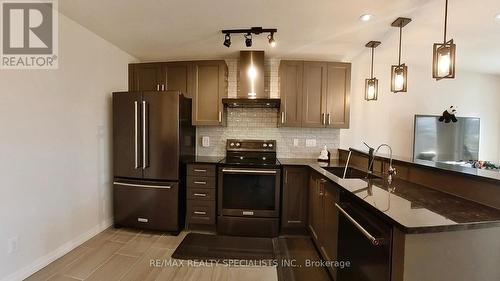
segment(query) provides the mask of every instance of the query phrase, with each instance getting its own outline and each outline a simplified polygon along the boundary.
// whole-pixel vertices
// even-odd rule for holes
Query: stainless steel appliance
[[[341,204],[335,204],[339,212],[338,255],[340,261],[350,261],[351,267],[340,269],[337,272],[337,281],[361,280],[366,281],[385,281],[390,280],[391,266],[391,256],[392,230],[391,226],[364,209],[351,199],[345,198],[347,195],[341,195]]]
[[[457,117],[458,121],[455,123],[438,122],[439,116],[421,115],[416,115],[414,125],[414,159],[420,159],[438,162],[478,160],[479,148],[480,126],[480,118]]]
[[[174,232],[178,232],[184,224],[185,208],[185,183],[180,180],[185,172],[184,166],[180,164],[182,158],[194,155],[195,151],[195,129],[191,124],[191,100],[185,97],[179,92],[118,92],[113,94],[113,151],[114,173],[113,196],[114,222],[116,226],[123,226]]]
[[[232,235],[261,236],[273,237],[278,235],[279,225],[280,185],[281,171],[279,162],[276,157],[276,140],[242,140],[228,139],[226,147],[226,158],[219,163],[218,178],[218,216],[217,227],[218,233]]]

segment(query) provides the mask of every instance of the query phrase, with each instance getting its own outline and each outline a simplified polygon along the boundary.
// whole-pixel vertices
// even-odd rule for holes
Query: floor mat
[[[173,258],[187,260],[200,260],[198,261],[214,260],[218,261],[223,260],[249,260],[253,261],[264,260],[272,260],[276,258],[272,238],[243,237],[233,236],[226,236],[207,234],[193,233],[189,233],[180,244],[172,255]]]

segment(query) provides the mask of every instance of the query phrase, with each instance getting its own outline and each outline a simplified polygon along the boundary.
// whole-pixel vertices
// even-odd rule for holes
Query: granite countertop
[[[434,169],[438,169],[444,171],[470,176],[478,177],[489,180],[500,181],[500,172],[492,170],[479,169],[444,163],[424,160],[418,159],[414,159],[407,157],[397,156],[393,156],[393,161],[398,162],[409,163],[417,166]],[[378,153],[374,158],[383,159],[389,159],[389,155],[382,153]],[[366,154],[367,152],[357,149],[352,149],[356,152]],[[349,149],[342,148],[339,150],[349,151]]]
[[[314,159],[279,159],[283,165],[300,165],[309,167],[340,187],[358,200],[366,203],[366,207],[403,231],[410,234],[440,232],[489,227],[500,227],[500,210],[428,188],[423,186],[394,178],[391,187],[385,179],[343,179],[329,172],[321,167],[341,167],[336,159],[328,163],[320,163]],[[395,190],[389,193],[388,189]]]
[[[190,163],[209,164],[215,164],[219,163],[223,158],[224,160],[224,156],[192,156],[194,157],[189,157],[184,160],[183,162],[186,163]]]

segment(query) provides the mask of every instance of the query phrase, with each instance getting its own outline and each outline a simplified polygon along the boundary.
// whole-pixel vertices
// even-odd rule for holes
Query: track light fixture
[[[382,42],[377,41],[370,41],[364,46],[370,48],[371,48],[371,74],[369,79],[365,79],[365,100],[369,101],[373,101],[377,100],[378,96],[378,79],[373,76],[374,62],[374,48],[378,47],[381,43]]]
[[[268,38],[270,46],[274,48],[276,46],[276,42],[274,38],[274,33],[270,33],[268,36]]]
[[[225,46],[229,48],[231,44],[231,39],[230,34],[225,34],[224,45]]]
[[[244,35],[245,39],[245,43],[246,47],[251,47],[252,45],[252,34],[250,33],[248,33]]]
[[[447,29],[448,0],[446,0],[445,3],[444,30],[444,38],[443,43],[434,43],[433,48],[433,76],[436,80],[447,79],[451,79],[455,78],[455,71],[456,49],[453,39],[447,41],[446,33]]]
[[[268,37],[268,41],[271,47],[275,47],[277,45],[275,39],[274,40],[274,35],[277,31],[277,29],[273,28],[267,28],[265,29],[261,27],[251,27],[253,28],[245,29],[224,30],[220,31],[225,35],[223,45],[227,47],[230,47],[231,43],[230,39],[230,35],[234,33],[244,34],[245,42],[246,47],[251,47],[253,42],[252,41],[252,34],[258,35],[262,33],[269,33]]]
[[[402,38],[402,28],[412,21],[410,18],[404,18],[400,17],[393,22],[390,26],[399,28],[399,48],[398,65],[391,65],[391,91],[395,93],[402,92],[407,92],[408,68],[404,63],[402,65],[401,60]]]

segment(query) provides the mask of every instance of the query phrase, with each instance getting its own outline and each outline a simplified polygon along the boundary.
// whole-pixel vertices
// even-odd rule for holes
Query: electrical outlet
[[[295,138],[294,140],[293,138],[293,145],[294,147],[298,147],[299,145],[299,139]]]
[[[316,139],[306,139],[306,147],[316,147]]]
[[[16,252],[17,252],[18,246],[18,236],[17,236],[10,238],[8,241],[8,254],[12,254]]]
[[[202,139],[202,147],[209,147],[210,145],[210,137],[206,136],[203,136]]]

